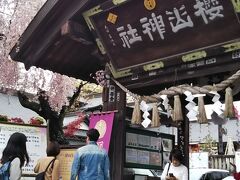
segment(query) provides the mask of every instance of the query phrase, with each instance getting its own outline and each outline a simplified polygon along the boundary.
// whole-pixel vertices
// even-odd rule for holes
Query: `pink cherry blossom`
[[[69,77],[38,68],[32,66],[27,72],[22,63],[16,62],[10,59],[8,55],[10,51],[14,45],[19,44],[19,38],[38,11],[47,0],[2,0],[0,3],[0,88],[1,92],[4,92],[10,94],[14,93],[14,91],[21,91],[29,93],[35,95],[37,95],[40,90],[46,91],[46,96],[48,97],[50,106],[54,111],[59,112],[64,105],[68,105],[68,97],[71,97],[76,89],[77,80]]]

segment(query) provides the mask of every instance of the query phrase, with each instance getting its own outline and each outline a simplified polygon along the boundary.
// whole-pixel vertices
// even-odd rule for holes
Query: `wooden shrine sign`
[[[111,66],[115,71],[125,73],[118,76],[127,76],[131,69],[138,67],[143,67],[144,72],[159,68],[163,68],[216,55],[235,50],[240,48],[239,38],[240,36],[239,12],[240,7],[236,2],[229,0],[169,0],[165,1],[151,0],[112,0],[100,5],[88,11],[83,14],[90,29],[96,36],[96,41],[101,51],[110,62]]]

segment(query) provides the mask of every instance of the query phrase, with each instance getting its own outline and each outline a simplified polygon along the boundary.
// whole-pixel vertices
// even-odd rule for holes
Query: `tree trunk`
[[[60,144],[68,144],[68,142],[65,137],[64,134],[63,129],[63,125],[62,127],[63,123],[62,124],[63,120],[64,119],[59,118],[60,119],[51,119],[47,120],[49,121],[48,125],[49,123],[49,140],[52,141],[56,141]]]
[[[36,102],[30,101],[28,97],[24,94],[20,92],[18,92],[18,97],[21,104],[24,107],[32,110],[38,114],[42,117],[47,121],[48,121],[49,129],[49,140],[52,141],[56,141],[60,144],[68,144],[68,142],[65,137],[64,135],[63,128],[63,121],[66,113],[74,103],[77,99],[80,93],[82,86],[86,84],[87,83],[83,84],[81,83],[77,89],[77,90],[70,99],[69,102],[69,106],[63,106],[60,112],[55,112],[57,111],[52,110],[49,103],[44,91],[39,92],[38,97],[38,102]]]

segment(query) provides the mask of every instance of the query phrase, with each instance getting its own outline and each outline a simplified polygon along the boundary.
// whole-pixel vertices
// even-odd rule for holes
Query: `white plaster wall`
[[[5,115],[9,117],[10,118],[19,117],[23,119],[25,123],[27,123],[31,117],[35,117],[39,115],[38,114],[31,110],[23,107],[20,103],[17,96],[9,96],[5,94],[0,93],[0,113],[1,115]]]
[[[35,113],[35,112],[29,109],[23,107],[16,96],[9,96],[5,94],[0,93],[0,114],[3,115],[7,115],[9,118],[18,117],[22,118],[26,123],[31,117],[35,117],[39,115]],[[203,138],[210,134],[213,139],[217,141],[218,141],[218,129],[217,125],[216,125],[211,122],[207,125],[204,125],[206,124],[201,125],[195,121],[191,121],[190,123],[189,132],[190,136],[189,139],[191,143],[195,143],[202,142]],[[222,125],[227,131],[227,135],[223,135],[223,141],[226,142],[227,140],[227,136],[231,136],[232,137],[234,141],[238,141],[237,132],[240,128],[240,121],[238,120],[228,120],[226,124]],[[163,133],[170,134],[174,134],[177,140],[177,133],[176,128],[169,127],[163,126],[158,127],[160,128],[150,128],[147,130],[151,130]],[[88,107],[95,106],[96,106],[102,103],[102,102],[101,98],[97,98],[94,100],[88,101]],[[66,125],[71,122],[75,120],[78,116],[74,116],[70,117],[66,117],[64,121],[64,125]],[[88,127],[85,125],[87,124],[82,124],[81,129],[86,129],[87,131]],[[239,101],[238,103],[234,105],[240,105]]]
[[[218,126],[212,122],[211,122],[208,124],[200,124],[195,121],[190,121],[189,126],[189,139],[190,143],[199,143],[199,142],[203,143],[205,141],[203,140],[209,133],[214,140],[218,141]],[[222,126],[225,130],[226,129],[227,134],[225,135],[223,135],[223,141],[226,142],[227,142],[227,138],[228,136],[232,137],[232,140],[235,141],[239,141],[240,139],[238,139],[237,134],[237,130],[240,130],[240,121],[238,120],[229,120]],[[171,134],[175,135],[175,143],[177,143],[177,129],[173,127],[160,126],[159,128],[147,128],[147,130],[149,130],[162,133]]]
[[[99,95],[94,97],[90,99],[85,100],[87,99],[80,98],[80,99],[82,102],[86,102],[87,104],[88,105],[84,106],[84,108],[88,108],[96,106],[103,104],[102,99],[103,98]]]
[[[0,115],[5,115],[9,117],[10,118],[19,117],[23,119],[25,123],[28,123],[31,117],[35,117],[39,116],[37,113],[29,109],[23,107],[20,103],[17,96],[11,96],[4,94],[0,93]],[[64,120],[64,125],[66,125],[73,121],[77,118],[77,116],[74,116],[70,117],[66,117]],[[84,123],[82,123],[81,128],[82,129],[88,129],[88,126]]]
[[[190,138],[189,141],[193,143],[203,142],[203,138],[205,138],[209,133],[214,140],[218,141],[218,125],[215,124],[211,122],[208,124],[200,124],[196,122],[190,122],[189,129],[189,134]],[[237,132],[240,128],[240,122],[238,123],[236,123],[240,120],[229,120],[222,126],[225,130],[226,129],[227,134],[225,135],[223,135],[223,141],[226,142],[227,142],[227,137],[230,136],[232,137],[233,141],[238,141]]]

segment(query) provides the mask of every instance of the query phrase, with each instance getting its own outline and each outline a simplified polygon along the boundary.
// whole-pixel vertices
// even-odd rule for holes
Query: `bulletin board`
[[[75,151],[76,153],[76,149],[71,149],[65,148],[67,149],[61,149],[60,153],[57,157],[57,159],[61,162],[60,165],[60,178],[61,176],[63,180],[65,180],[70,179],[71,173],[72,162],[73,162]]]
[[[21,124],[4,123],[0,123],[0,155],[2,158],[2,152],[6,146],[9,138],[12,134],[16,132],[20,132],[26,135],[27,139],[27,144],[26,142],[27,149],[30,159],[30,161],[28,165],[23,167],[23,175],[33,175],[35,174],[33,170],[35,165],[36,165],[38,159],[46,156],[47,138],[47,130],[46,126],[36,126]]]
[[[168,162],[169,156],[174,144],[174,135],[167,134],[150,131],[141,129],[129,128],[127,128],[126,134],[125,163],[125,167],[136,168],[153,169],[157,169],[162,170],[165,165]]]

